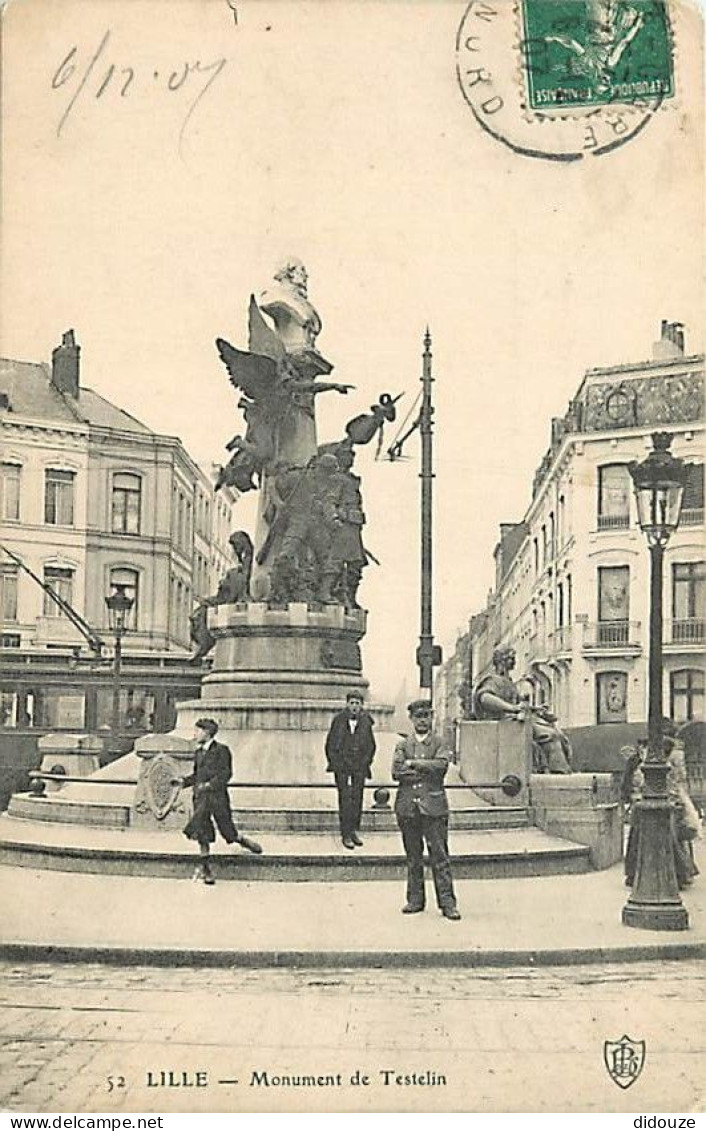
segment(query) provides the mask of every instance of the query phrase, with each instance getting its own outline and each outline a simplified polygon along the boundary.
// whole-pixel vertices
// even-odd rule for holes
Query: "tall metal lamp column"
[[[689,928],[688,915],[679,894],[671,836],[672,813],[667,790],[668,767],[663,748],[663,727],[662,598],[664,549],[671,535],[678,526],[688,465],[671,454],[670,447],[673,436],[665,431],[652,434],[653,450],[643,462],[629,464],[629,470],[634,486],[640,526],[646,535],[650,551],[650,610],[648,698],[648,753],[643,765],[644,783],[642,800],[637,803],[638,853],[634,888],[621,914],[624,925],[653,930],[681,930]]]
[[[114,587],[114,592],[104,599],[109,610],[110,622],[115,638],[113,669],[112,726],[112,736],[114,744],[119,740],[121,727],[120,708],[121,685],[122,649],[122,639],[127,629],[127,618],[134,604],[133,598],[129,597],[125,591],[125,585],[117,583]]]

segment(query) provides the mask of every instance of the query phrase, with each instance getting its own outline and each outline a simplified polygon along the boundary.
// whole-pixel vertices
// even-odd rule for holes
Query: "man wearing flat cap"
[[[425,889],[423,855],[425,841],[429,856],[438,907],[444,917],[453,921],[461,918],[456,903],[448,851],[448,804],[444,787],[444,779],[452,755],[442,740],[432,733],[432,707],[428,700],[419,699],[409,703],[408,710],[414,731],[401,739],[396,748],[392,768],[392,778],[399,783],[395,803],[395,811],[407,859],[407,876],[406,903],[402,910],[405,915],[423,911],[425,907]]]
[[[219,728],[216,720],[201,717],[195,724],[194,736],[196,747],[193,773],[182,779],[175,779],[181,786],[193,786],[193,813],[184,830],[184,835],[198,842],[200,854],[200,864],[195,877],[210,885],[215,882],[210,865],[210,846],[215,840],[214,822],[222,838],[229,844],[238,844],[256,854],[262,854],[262,846],[239,833],[233,821],[228,794],[228,785],[232,772],[232,758],[230,748],[214,740]]]

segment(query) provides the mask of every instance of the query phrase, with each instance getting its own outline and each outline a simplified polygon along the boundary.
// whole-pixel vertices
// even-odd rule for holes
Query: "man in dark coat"
[[[402,911],[405,915],[423,911],[425,907],[425,890],[423,856],[425,840],[429,856],[438,906],[445,919],[458,920],[462,917],[457,909],[448,851],[448,804],[443,782],[452,756],[443,740],[432,733],[432,707],[429,701],[419,699],[409,704],[408,709],[414,732],[402,738],[396,747],[392,768],[392,778],[399,783],[395,803],[395,811],[407,859],[407,901]]]
[[[197,743],[193,773],[180,780],[180,784],[193,787],[193,813],[183,831],[186,836],[198,842],[202,861],[195,877],[210,885],[215,882],[210,865],[210,846],[215,840],[214,822],[222,838],[229,844],[237,843],[255,854],[262,854],[262,846],[239,833],[233,822],[228,793],[228,785],[232,772],[232,757],[229,747],[215,741],[218,725],[213,719],[203,718],[196,721],[194,737]]]
[[[372,718],[363,708],[363,695],[358,691],[350,691],[346,698],[346,708],[334,716],[326,739],[325,748],[328,772],[334,773],[338,794],[340,832],[343,845],[349,850],[364,844],[359,834],[361,821],[365,780],[370,776],[370,768],[376,749]]]

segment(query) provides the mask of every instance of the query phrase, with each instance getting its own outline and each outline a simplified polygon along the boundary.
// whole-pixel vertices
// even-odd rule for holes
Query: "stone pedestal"
[[[248,785],[232,794],[234,809],[336,809],[336,790],[320,786],[334,781],[325,768],[324,741],[334,714],[345,706],[346,692],[355,689],[367,694],[368,684],[362,673],[360,642],[366,629],[366,612],[333,605],[315,607],[293,602],[282,609],[254,602],[242,605],[220,605],[209,610],[208,629],[216,639],[212,671],[203,680],[201,699],[179,704],[176,735],[189,737],[198,717],[212,717],[219,725],[218,739],[232,748],[234,780]],[[394,708],[365,703],[373,718],[378,749],[373,767],[374,780],[388,781],[396,736],[389,731]]]
[[[136,740],[134,752],[140,760],[140,765],[137,784],[130,809],[130,826],[146,830],[171,829],[184,829],[190,810],[191,789],[183,790],[172,784],[172,779],[185,777],[192,771],[194,759],[194,743],[174,734],[148,734]]]
[[[478,796],[494,805],[518,806],[528,803],[528,790],[532,761],[532,736],[530,719],[520,723],[513,720],[460,722],[458,739],[459,769],[461,780],[471,785],[475,783],[499,783],[504,776],[515,775],[521,783],[520,793],[509,797],[499,788],[473,787]]]
[[[40,770],[47,773],[63,773],[68,777],[88,777],[100,769],[99,756],[103,749],[103,741],[94,735],[51,733],[38,738],[37,747],[42,757]],[[46,781],[44,785],[46,793],[55,792],[64,788],[64,783],[56,781]]]
[[[589,847],[593,868],[606,869],[622,858],[622,809],[611,774],[574,773],[569,775],[555,774],[534,774],[531,778],[531,799],[535,824],[545,832]]]

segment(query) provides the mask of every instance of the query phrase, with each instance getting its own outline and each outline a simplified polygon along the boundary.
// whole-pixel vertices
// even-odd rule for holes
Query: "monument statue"
[[[280,542],[272,567],[272,599],[275,603],[311,599],[326,605],[337,603],[333,590],[336,577],[336,565],[331,555],[337,531],[342,521],[339,515],[341,488],[338,462],[331,453],[314,457],[306,469],[287,471],[277,477],[276,486],[280,504],[276,520]]]
[[[477,719],[486,720],[515,719],[522,722],[528,713],[531,717],[534,752],[534,767],[537,772],[571,773],[571,746],[568,738],[558,726],[555,717],[544,707],[533,708],[522,697],[516,684],[509,675],[516,663],[516,652],[511,646],[496,648],[492,658],[495,672],[484,677],[476,687],[474,695],[474,712]]]
[[[377,434],[378,438],[376,457],[380,454],[382,446],[384,424],[396,421],[396,404],[403,394],[399,394],[393,398],[389,393],[382,393],[377,404],[370,406],[370,412],[366,414],[361,414],[349,421],[345,428],[346,433],[351,443],[361,445],[369,443]]]
[[[364,521],[359,477],[352,474],[353,445],[370,443],[377,434],[380,446],[383,424],[395,420],[397,398],[384,392],[369,413],[359,414],[346,424],[344,439],[318,447],[314,401],[319,394],[332,391],[346,395],[354,386],[320,379],[334,368],[320,353],[316,344],[322,322],[307,293],[308,276],[302,261],[291,258],[275,274],[273,282],[257,300],[251,295],[249,310],[249,351],[240,350],[221,337],[216,340],[217,349],[239,398],[246,425],[244,433],[235,435],[226,447],[231,456],[218,476],[217,489],[228,484],[243,492],[260,491],[250,593],[253,599],[281,605],[294,600],[358,608],[357,592],[368,557],[362,545],[361,531]]]
[[[352,472],[355,455],[352,444],[344,443],[339,444],[335,454],[338,462],[340,490],[337,499],[337,516],[339,521],[334,530],[330,558],[335,577],[333,593],[346,608],[358,608],[357,595],[363,570],[368,563],[369,555],[363,544],[362,531],[365,521],[359,477]]]
[[[275,273],[273,284],[260,295],[259,307],[273,319],[276,332],[286,351],[296,357],[301,369],[311,376],[326,374],[334,367],[321,356],[316,346],[316,340],[322,328],[321,319],[308,298],[308,273],[303,263],[298,258],[291,258],[282,264]]]
[[[225,604],[238,604],[247,602],[250,598],[250,582],[253,559],[253,544],[248,534],[241,530],[233,533],[228,540],[237,561],[219,581],[216,593],[201,600],[190,618],[190,633],[192,642],[197,646],[191,658],[191,662],[198,662],[210,652],[215,643],[215,639],[208,630],[207,619],[207,608]]]

